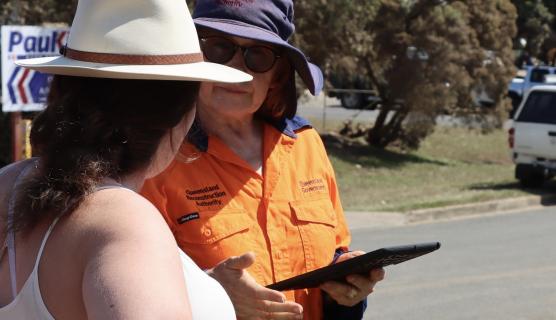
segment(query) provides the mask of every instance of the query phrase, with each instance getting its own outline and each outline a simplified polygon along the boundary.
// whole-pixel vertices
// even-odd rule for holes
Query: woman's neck
[[[253,114],[228,116],[229,115],[215,115],[203,112],[201,108],[199,108],[198,114],[204,130],[209,134],[217,137],[231,149],[241,158],[250,164],[253,169],[261,174],[262,167],[263,122],[255,118]]]
[[[226,114],[213,114],[211,111],[207,112],[200,108],[198,110],[198,117],[200,118],[203,128],[207,133],[218,137],[222,140],[226,142],[227,138],[234,139],[234,138],[247,139],[254,135],[259,135],[261,131],[262,125],[254,116],[253,114],[232,115]]]
[[[147,175],[145,170],[142,170],[128,175],[122,176],[119,182],[121,185],[127,188],[136,192],[139,192],[143,185],[145,180],[147,179]]]

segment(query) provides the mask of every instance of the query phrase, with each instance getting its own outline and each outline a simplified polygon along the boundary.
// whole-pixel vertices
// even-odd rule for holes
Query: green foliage
[[[11,0],[7,1],[3,1],[0,5],[0,25],[5,24],[22,24],[37,25],[45,23],[71,23],[75,10],[77,4],[77,0]]]
[[[416,149],[424,137],[432,133],[436,119],[441,114],[463,115],[486,123],[485,129],[501,125],[506,106],[505,95],[506,86],[513,73],[512,39],[516,33],[515,22],[517,18],[513,2],[520,11],[520,32],[531,32],[528,38],[535,39],[531,30],[544,30],[551,21],[555,6],[552,0],[539,1],[517,0],[371,0],[360,1],[347,0],[295,0],[297,34],[293,41],[307,52],[312,61],[321,66],[327,75],[341,73],[365,78],[378,93],[383,103],[373,128],[368,132],[368,141],[375,147],[383,148],[393,143]],[[0,3],[0,24],[40,24],[46,22],[70,22],[78,0],[11,0]],[[494,101],[496,108],[489,109],[473,107],[473,92],[477,89],[485,89]],[[544,38],[540,38],[529,43],[536,49]],[[187,2],[192,9],[194,0]]]
[[[78,0],[9,0],[0,2],[0,25],[7,24],[22,24],[37,25],[45,23],[64,23],[69,24],[72,22]],[[195,4],[195,0],[186,1],[191,11]]]
[[[518,12],[517,27],[518,25],[518,38],[523,38],[528,42],[524,49],[534,56],[542,56],[542,51],[541,49],[544,41],[548,39],[554,30],[554,23],[554,16],[556,13],[556,5],[554,0],[546,0],[542,1],[532,0],[511,0]]]
[[[435,0],[385,0],[355,1],[297,0],[296,7],[298,34],[296,40],[317,63],[324,66],[327,74],[340,71],[357,76],[363,75],[370,80],[383,102],[378,117],[368,135],[368,141],[373,147],[383,148],[392,143],[397,143],[410,148],[417,148],[420,141],[433,132],[437,116],[444,114],[460,115],[484,124],[485,129],[500,126],[508,106],[505,100],[506,87],[514,72],[513,64],[512,39],[516,32],[515,24],[516,10],[509,0],[475,0],[457,1]],[[474,92],[485,90],[494,101],[496,108],[482,108],[475,106]]]

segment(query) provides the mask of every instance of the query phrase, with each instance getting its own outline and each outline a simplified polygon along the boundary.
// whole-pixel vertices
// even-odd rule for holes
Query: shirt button
[[[210,229],[206,229],[204,232],[204,235],[208,237],[212,235],[212,231]]]

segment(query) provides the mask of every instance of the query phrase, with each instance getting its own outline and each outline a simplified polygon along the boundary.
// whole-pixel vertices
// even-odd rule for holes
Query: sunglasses
[[[206,37],[200,39],[201,48],[206,59],[210,62],[221,64],[225,64],[232,60],[238,49],[241,49],[245,65],[248,69],[256,73],[263,73],[268,71],[273,67],[280,55],[274,50],[267,46],[257,45],[247,47],[241,46],[226,38],[215,36],[213,37]]]

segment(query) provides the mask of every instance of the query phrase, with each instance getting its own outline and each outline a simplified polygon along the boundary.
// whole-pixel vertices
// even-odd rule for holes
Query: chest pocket
[[[327,197],[322,199],[312,200],[294,201],[290,202],[290,207],[295,218],[295,222],[299,231],[305,254],[306,267],[308,271],[327,265],[331,262],[336,248],[336,232],[337,220],[336,213],[331,202]]]
[[[212,211],[205,211],[199,212],[199,218],[187,222],[177,227],[185,230],[182,233],[182,241],[196,244],[209,245],[236,234],[248,231],[252,224],[251,220],[243,210]]]
[[[199,218],[189,221],[177,226],[179,246],[202,268],[208,268],[229,257],[242,254],[247,251],[252,247],[252,237],[253,221],[244,210],[237,209],[217,211],[205,211],[199,212]]]

